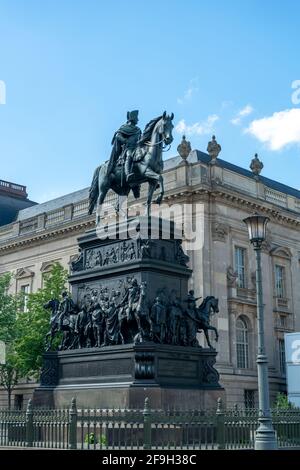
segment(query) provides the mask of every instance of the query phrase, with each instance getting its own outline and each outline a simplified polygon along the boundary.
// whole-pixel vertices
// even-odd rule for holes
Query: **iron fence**
[[[66,449],[90,449],[101,450],[126,449],[130,450],[143,449],[184,449],[189,450],[254,449],[255,431],[258,425],[258,409],[240,409],[236,406],[232,409],[224,409],[220,398],[215,410],[155,410],[151,409],[147,398],[143,410],[121,409],[91,409],[77,408],[74,398],[69,409],[34,409],[30,400],[26,411],[14,410],[0,410],[0,446],[36,447]],[[279,448],[300,448],[300,409],[277,409],[272,411],[273,422],[276,433]]]

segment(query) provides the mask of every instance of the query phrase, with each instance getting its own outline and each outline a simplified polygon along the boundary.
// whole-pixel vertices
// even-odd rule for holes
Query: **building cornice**
[[[256,187],[256,194],[252,194],[248,191],[244,191],[241,187],[231,186],[222,179],[225,169],[212,168],[202,163],[194,163],[189,165],[179,166],[164,171],[165,177],[175,171],[174,180],[165,183],[166,189],[163,202],[169,204],[191,203],[200,200],[204,202],[215,201],[239,209],[243,208],[247,212],[258,211],[270,217],[271,221],[296,229],[300,228],[300,213],[287,207],[282,207],[267,200],[265,194],[263,185]],[[10,225],[8,230],[2,228],[2,234],[7,233],[7,237],[0,239],[0,254],[13,251],[17,249],[48,242],[50,240],[64,237],[70,234],[76,234],[94,226],[94,216],[89,216],[84,213],[79,217],[75,217],[76,207],[84,205],[87,213],[87,199],[76,203],[63,207],[53,212],[40,214],[35,217],[22,220]],[[137,202],[130,197],[128,206],[142,206],[146,199],[146,193],[144,189],[140,198]],[[58,220],[52,226],[47,226],[46,222],[49,215],[55,218],[57,213]],[[199,165],[199,174],[195,177],[191,175],[191,168]],[[21,226],[26,229],[27,233],[21,234]],[[206,173],[202,175],[203,167]],[[107,218],[112,218],[110,213]],[[12,234],[9,239],[8,233]]]

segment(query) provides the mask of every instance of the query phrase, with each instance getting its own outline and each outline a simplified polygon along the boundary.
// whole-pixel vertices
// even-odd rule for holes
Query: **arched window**
[[[236,342],[237,364],[237,368],[249,368],[249,353],[248,330],[248,326],[243,318],[239,317],[236,322]]]

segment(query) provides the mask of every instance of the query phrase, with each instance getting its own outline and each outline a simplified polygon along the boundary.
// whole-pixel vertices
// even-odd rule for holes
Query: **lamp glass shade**
[[[269,220],[269,218],[262,215],[256,214],[254,214],[244,219],[243,220],[247,226],[248,230],[248,233],[250,242],[262,242],[265,240],[266,236],[266,227]]]

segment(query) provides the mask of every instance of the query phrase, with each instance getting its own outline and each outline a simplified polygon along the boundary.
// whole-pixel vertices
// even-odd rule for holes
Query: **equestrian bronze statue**
[[[126,124],[122,125],[114,135],[112,141],[112,152],[109,160],[96,168],[89,192],[89,214],[92,214],[96,206],[96,224],[100,223],[101,219],[101,207],[110,188],[119,196],[128,196],[131,190],[136,200],[140,195],[140,187],[142,183],[148,182],[148,195],[146,203],[146,214],[150,216],[150,209],[154,192],[159,187],[160,192],[155,202],[160,205],[164,194],[163,176],[162,178],[163,163],[162,154],[166,146],[170,146],[173,140],[172,131],[174,126],[172,121],[175,114],[167,115],[166,111],[160,116],[151,120],[146,126],[143,134],[137,125],[138,121],[138,110],[127,112],[127,120]],[[119,202],[116,206],[117,213],[119,210]]]

